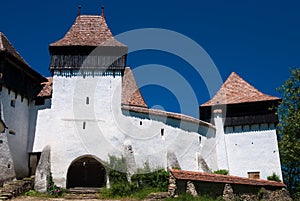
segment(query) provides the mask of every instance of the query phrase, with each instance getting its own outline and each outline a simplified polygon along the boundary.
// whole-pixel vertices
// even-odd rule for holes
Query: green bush
[[[219,169],[221,170],[217,170],[212,173],[217,174],[228,175],[229,173],[229,171],[225,169]]]
[[[148,187],[158,189],[161,191],[166,191],[168,190],[169,178],[169,172],[164,170],[165,169],[159,169],[161,170],[156,170],[152,172],[144,173],[140,173],[134,174],[131,178],[132,183],[136,185],[139,188],[143,188]]]
[[[111,184],[124,183],[128,183],[127,175],[127,171],[125,159],[124,157],[119,158],[115,156],[109,156],[109,162],[107,166],[109,167],[109,173],[108,171],[109,179]]]
[[[51,172],[47,179],[47,191],[48,195],[50,195],[52,197],[59,197],[66,193],[66,190],[62,188],[55,185],[52,177],[52,176]]]
[[[143,168],[139,168],[136,173],[130,177],[131,182],[128,181],[127,174],[127,170],[125,161],[124,157],[118,158],[114,156],[109,156],[109,163],[106,165],[111,168],[108,173],[111,186],[109,189],[102,189],[100,193],[101,198],[111,198],[132,197],[142,199],[152,192],[167,191],[168,187],[169,176],[169,172],[162,169],[154,170],[156,171],[151,171],[149,164],[145,163]]]
[[[279,177],[276,173],[271,174],[273,175],[267,177],[268,180],[274,181],[281,182],[280,178]]]
[[[31,190],[27,192],[26,191],[25,196],[37,196],[38,194],[38,192],[34,190]]]

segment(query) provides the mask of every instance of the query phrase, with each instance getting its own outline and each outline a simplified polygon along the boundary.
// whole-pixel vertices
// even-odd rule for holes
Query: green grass
[[[45,193],[41,193],[34,190],[30,190],[24,194],[26,195],[24,196],[37,197],[49,197],[49,195]]]
[[[30,190],[24,194],[25,196],[34,197],[39,197],[48,198],[52,198],[63,197],[66,193],[67,192],[63,192],[60,196],[55,195],[51,195],[48,193],[41,193],[34,190]]]
[[[105,199],[109,199],[113,198],[117,199],[124,198],[132,198],[136,199],[141,200],[145,198],[151,193],[159,192],[161,191],[157,188],[147,187],[140,189],[131,189],[133,188],[129,186],[119,185],[115,185],[108,189],[102,189],[100,192],[100,198]]]

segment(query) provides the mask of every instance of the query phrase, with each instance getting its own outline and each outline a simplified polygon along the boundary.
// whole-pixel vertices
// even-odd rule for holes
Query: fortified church
[[[104,14],[100,16],[79,14],[71,28],[63,38],[49,45],[50,59],[49,69],[52,77],[46,78],[31,68],[2,33],[0,33],[0,81],[1,121],[4,129],[0,136],[0,180],[4,181],[34,175],[37,183],[45,181],[46,177],[45,172],[51,172],[56,185],[67,188],[76,187],[101,187],[108,184],[107,165],[111,156],[124,157],[130,175],[147,162],[152,168],[178,168],[185,170],[200,172],[210,172],[222,169],[228,170],[230,175],[265,179],[274,173],[281,177],[281,171],[276,132],[277,117],[271,107],[278,104],[279,98],[263,94],[235,73],[231,74],[217,93],[212,99],[200,106],[200,118],[196,119],[182,114],[149,109],[135,81],[133,73],[126,63],[128,50],[127,46],[116,40],[107,25]]]

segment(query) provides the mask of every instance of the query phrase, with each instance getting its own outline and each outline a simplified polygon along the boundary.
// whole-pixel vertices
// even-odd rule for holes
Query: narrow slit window
[[[140,121],[140,125],[142,125],[142,121]]]
[[[10,104],[12,108],[13,107],[14,109],[15,105],[15,100],[11,100]]]
[[[89,102],[90,104],[89,97],[86,97],[86,103],[88,106]]]
[[[161,137],[165,136],[164,135],[164,128],[162,128],[161,131]]]
[[[86,122],[83,122],[83,129],[86,129]]]

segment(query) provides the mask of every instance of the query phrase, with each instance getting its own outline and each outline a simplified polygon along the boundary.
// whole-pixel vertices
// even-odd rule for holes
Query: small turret
[[[102,16],[92,15],[81,15],[80,7],[79,9],[77,17],[73,25],[63,38],[51,44],[49,48],[51,59],[49,68],[52,75],[73,76],[86,74],[87,75],[94,75],[106,71],[124,71],[126,65],[126,61],[128,50],[127,46],[116,40],[113,36],[108,26],[104,17],[104,9],[102,8]]]

